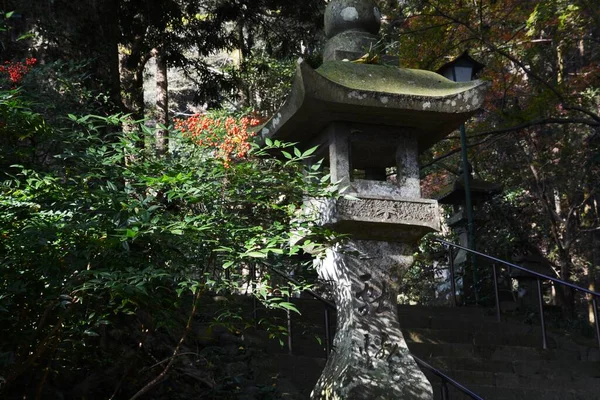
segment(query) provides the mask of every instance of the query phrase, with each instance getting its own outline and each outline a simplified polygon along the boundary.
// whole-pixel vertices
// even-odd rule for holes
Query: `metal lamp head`
[[[436,72],[450,80],[457,82],[464,82],[471,81],[484,67],[484,65],[475,60],[465,51],[461,56],[450,62],[445,64],[440,68]]]

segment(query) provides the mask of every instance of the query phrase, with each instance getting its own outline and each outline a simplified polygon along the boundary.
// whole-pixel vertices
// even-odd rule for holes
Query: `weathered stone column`
[[[334,350],[311,396],[312,399],[432,399],[431,386],[410,355],[399,326],[396,310],[396,271],[400,268],[406,268],[412,264],[411,248],[405,244],[369,241],[352,241],[331,251],[320,270],[321,277],[335,282],[335,295],[338,317],[338,328],[334,342]]]
[[[331,249],[320,266],[319,273],[322,278],[334,282],[335,301],[337,308],[337,329],[334,341],[334,347],[323,373],[310,397],[314,399],[433,399],[431,386],[412,358],[401,333],[397,315],[396,300],[398,292],[398,273],[413,263],[414,241],[422,232],[427,220],[433,229],[439,220],[436,203],[429,201],[396,201],[371,199],[349,200],[342,199],[337,202],[337,218],[345,218],[349,215],[366,223],[393,224],[397,230],[395,239],[403,242],[352,239]],[[377,235],[374,231],[365,231],[361,236]],[[415,216],[421,221],[416,223]]]

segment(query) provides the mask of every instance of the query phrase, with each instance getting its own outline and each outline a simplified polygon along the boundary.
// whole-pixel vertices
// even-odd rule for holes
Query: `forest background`
[[[299,56],[318,67],[324,38],[321,18],[327,1],[245,0],[108,0],[56,1],[3,0],[0,4],[0,184],[0,274],[0,390],[9,395],[48,399],[69,387],[114,398],[134,398],[151,390],[168,390],[168,374],[180,367],[185,341],[205,303],[203,294],[246,291],[249,265],[298,271],[334,237],[295,217],[303,195],[334,196],[335,192],[315,170],[306,171],[301,161],[311,156],[285,143],[272,143],[261,149],[252,144],[251,126],[267,119],[284,101]],[[486,67],[479,76],[492,84],[483,110],[468,122],[469,157],[476,177],[503,184],[503,192],[485,206],[486,224],[477,224],[477,249],[509,260],[524,254],[538,259],[556,276],[592,289],[597,288],[600,253],[600,13],[592,0],[515,1],[511,0],[462,1],[380,0],[386,54],[397,57],[401,67],[434,70],[466,50]],[[454,133],[421,156],[423,193],[432,196],[457,177],[460,138]],[[223,374],[214,358],[206,356],[194,370],[196,384],[208,399],[235,392],[235,384]],[[424,244],[420,262],[406,277],[406,294],[414,301],[431,301],[434,249]],[[579,314],[592,321],[588,300],[558,290],[550,301],[560,305],[564,322]],[[271,308],[294,308],[283,298],[266,298],[273,289],[266,273],[260,296]],[[302,242],[290,242],[291,227],[308,231]],[[264,321],[272,336],[285,335],[284,329]],[[157,339],[168,331],[172,337],[167,344]],[[272,159],[268,154],[284,151],[282,159]],[[279,287],[283,295],[295,288]]]

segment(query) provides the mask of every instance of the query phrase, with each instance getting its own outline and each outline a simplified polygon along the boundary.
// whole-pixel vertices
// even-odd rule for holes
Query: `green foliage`
[[[0,152],[0,172],[5,171],[8,166],[14,163],[25,163],[29,164],[36,161],[38,157],[37,149],[35,143],[45,142],[49,137],[51,130],[42,116],[33,110],[31,101],[25,100],[21,94],[21,90],[15,89],[7,91],[0,91],[0,137],[2,141],[2,152]],[[0,177],[1,182],[5,177]]]
[[[12,16],[14,13],[13,11],[9,12],[5,12],[1,10],[0,11],[0,35],[1,35],[9,30],[7,22]],[[4,50],[5,49],[5,45],[3,40],[0,40],[0,50]]]
[[[80,115],[91,113],[106,113],[111,111],[111,105],[103,87],[95,83],[91,72],[94,60],[83,59],[64,61],[60,60],[36,65],[26,77],[23,82],[23,94],[32,104],[32,108],[43,115],[48,124],[55,126],[61,126],[60,120],[69,113]]]
[[[175,131],[171,132],[173,153],[161,158],[135,146],[147,128],[128,133],[110,133],[126,120],[125,116],[102,117],[89,115],[81,118],[70,115],[70,125],[63,137],[63,150],[45,170],[13,164],[0,187],[0,300],[0,374],[12,388],[19,387],[24,374],[41,377],[42,365],[52,365],[50,374],[64,384],[67,380],[59,377],[76,375],[85,368],[101,368],[108,355],[95,338],[106,340],[105,331],[122,322],[123,316],[146,312],[152,314],[157,326],[168,324],[182,299],[198,291],[228,294],[248,291],[247,272],[250,266],[286,268],[297,263],[290,258],[301,253],[304,242],[293,244],[293,230],[303,230],[306,243],[321,242],[324,238],[310,223],[310,218],[298,215],[303,196],[332,196],[315,169],[306,170],[299,161],[310,157],[310,152],[300,153],[290,144],[269,141],[263,148],[254,145],[247,159],[237,160],[227,167],[207,150],[184,139]],[[256,293],[272,308],[294,309],[283,297],[271,298],[264,290]],[[269,155],[289,149],[280,160]]]

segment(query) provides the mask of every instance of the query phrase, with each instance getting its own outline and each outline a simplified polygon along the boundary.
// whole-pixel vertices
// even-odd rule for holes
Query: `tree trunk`
[[[575,313],[575,303],[574,290],[568,287],[562,285],[558,285],[557,290],[559,294],[560,305],[564,315],[568,317],[573,317]],[[560,254],[565,252],[559,250],[560,279],[568,282],[570,280],[572,269],[572,263],[568,254]]]
[[[122,100],[125,111],[132,116],[133,120],[139,120],[143,118],[144,114],[143,79],[143,70],[145,62],[144,63],[138,62],[132,67],[128,65],[132,56],[125,56],[121,55],[120,60],[120,79],[122,91]]]
[[[120,53],[119,57],[120,61],[120,80],[122,92],[122,99],[123,107],[126,113],[130,114],[130,122],[125,124],[123,128],[125,132],[132,132],[134,129],[133,121],[138,121],[143,119],[145,110],[144,103],[143,78],[143,73],[146,63],[149,58],[149,54],[144,54],[138,49],[136,43],[130,48],[126,49]],[[140,140],[136,145],[139,147],[144,147],[144,141]]]
[[[557,54],[557,83],[561,84],[563,82],[565,74],[565,60],[564,47],[565,47],[564,43],[560,42],[557,46],[556,48]]]
[[[122,106],[120,74],[119,69],[119,51],[118,47],[120,38],[118,19],[114,16],[118,15],[119,7],[119,0],[110,0],[106,2],[105,11],[106,42],[108,57],[108,63],[110,90],[110,96],[114,106],[119,108]]]
[[[236,49],[237,57],[235,57],[234,55],[234,63],[237,59],[237,65],[238,69],[242,68],[245,61],[249,56],[249,50],[245,43],[244,26],[244,21],[240,19],[237,21],[238,49]],[[248,85],[244,82],[240,82],[240,88],[238,92],[240,100],[240,108],[246,108],[251,105],[250,90]]]
[[[564,224],[564,218],[561,214],[560,201],[560,196],[556,202],[557,192],[550,186],[543,173],[538,167],[534,161],[534,155],[525,152],[530,162],[529,166],[535,183],[536,196],[542,204],[546,215],[550,223],[550,232],[553,243],[556,247],[558,258],[557,262],[558,266],[558,277],[565,281],[569,282],[573,269],[569,241],[566,237],[570,237],[568,231],[569,227]],[[574,313],[574,294],[572,289],[561,285],[556,286],[557,297],[562,310],[565,315],[571,317]],[[533,141],[532,147],[536,146]]]
[[[164,56],[164,53],[158,49],[154,49],[152,53],[156,60],[156,100],[157,116],[156,120],[158,125],[168,126],[169,119],[168,96],[168,86],[167,63]],[[156,144],[156,150],[157,154],[161,155],[167,152],[168,148],[168,130],[158,127],[155,134]]]

